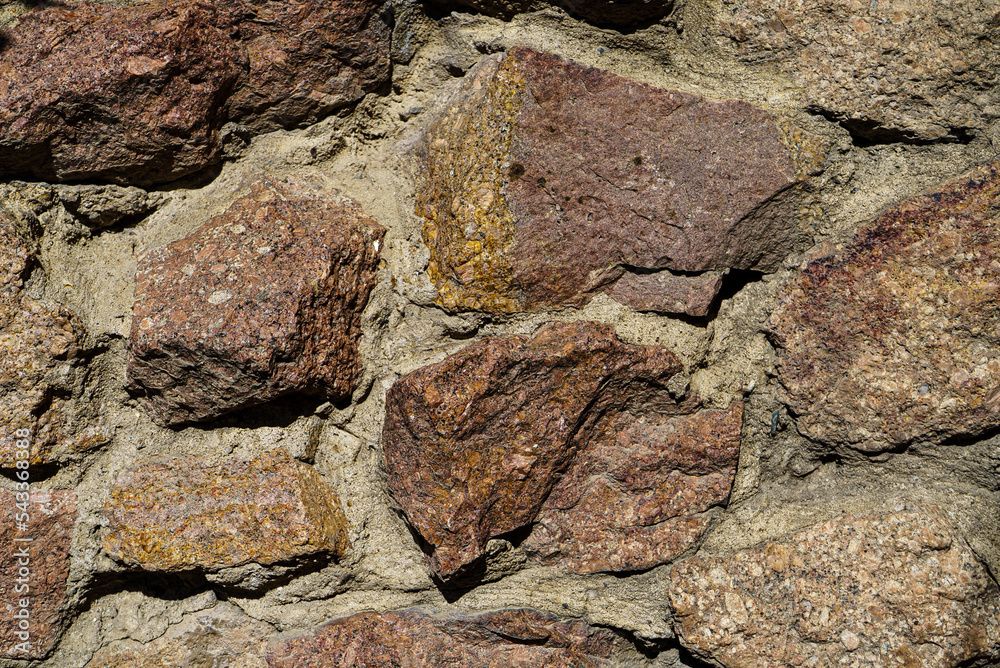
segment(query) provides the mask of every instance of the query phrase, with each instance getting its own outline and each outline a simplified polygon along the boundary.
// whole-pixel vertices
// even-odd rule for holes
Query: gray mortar
[[[781,408],[774,386],[775,352],[763,332],[777,291],[803,262],[836,249],[879,210],[993,157],[1000,126],[970,144],[854,146],[841,127],[800,110],[793,86],[768,66],[734,62],[719,52],[707,34],[717,3],[692,0],[659,24],[627,34],[595,28],[554,9],[517,16],[510,23],[460,12],[435,22],[412,1],[398,3],[392,90],[303,130],[277,132],[230,146],[231,159],[207,185],[193,181],[150,195],[156,210],[137,223],[128,209],[122,223],[102,228],[68,209],[57,188],[19,183],[0,186],[0,193],[10,204],[37,215],[42,226],[41,266],[29,283],[29,293],[62,302],[82,317],[94,355],[86,382],[91,412],[100,415],[114,437],[102,450],[64,467],[38,487],[77,487],[81,514],[73,540],[70,589],[76,616],[51,658],[41,662],[0,661],[0,666],[83,666],[103,645],[130,646],[155,639],[202,610],[263,620],[278,632],[293,633],[354,612],[422,606],[469,611],[522,605],[622,630],[659,655],[621,657],[620,666],[681,667],[664,588],[669,565],[626,577],[606,575],[570,576],[535,567],[519,570],[519,551],[498,540],[491,545],[493,577],[506,576],[448,600],[430,579],[422,554],[387,496],[380,443],[385,391],[401,375],[442,358],[488,335],[530,334],[548,321],[594,320],[611,324],[626,342],[667,346],[682,359],[691,390],[717,407],[747,397],[739,471],[731,502],[697,549],[723,555],[845,513],[889,508],[912,499],[934,502],[949,512],[994,575],[1000,573],[999,438],[964,446],[914,446],[902,453],[867,458],[850,451],[820,450],[801,437],[783,411],[776,434],[770,434],[771,415]],[[433,305],[435,290],[424,272],[428,257],[414,209],[412,170],[405,147],[457,80],[450,72],[467,71],[482,55],[519,44],[545,50],[642,81],[715,97],[738,97],[787,116],[835,145],[825,172],[811,185],[815,201],[804,221],[814,247],[789,257],[781,270],[752,282],[719,305],[717,314],[704,324],[633,312],[601,295],[584,308],[488,319],[478,314],[450,314]],[[309,177],[356,200],[388,229],[376,291],[366,312],[362,345],[365,378],[347,409],[301,402],[302,410],[281,424],[248,428],[229,422],[174,431],[156,427],[122,388],[138,253],[182,237],[225,209],[253,174]],[[163,597],[154,580],[110,560],[100,549],[104,505],[112,479],[140,457],[157,454],[248,457],[279,447],[314,465],[339,496],[351,525],[352,550],[342,559],[247,596],[233,586],[255,586],[272,576],[253,568],[217,574],[180,598]],[[77,194],[85,211],[122,207],[106,190],[80,187]],[[0,22],[27,9],[25,2],[0,3]],[[133,202],[148,201],[133,191]]]

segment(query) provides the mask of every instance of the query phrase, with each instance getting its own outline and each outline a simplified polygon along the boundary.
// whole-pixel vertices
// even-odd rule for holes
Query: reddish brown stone
[[[603,423],[545,501],[531,534],[522,545],[531,557],[544,564],[579,573],[642,570],[666,562],[695,543],[705,533],[711,519],[710,508],[727,502],[735,475],[739,451],[743,406],[736,402],[729,410],[709,410],[665,419],[655,415],[638,419],[630,413],[617,414]]]
[[[361,315],[375,282],[379,245],[386,231],[350,200],[336,195],[323,201],[299,186],[279,184],[266,179],[254,184],[249,192],[190,236],[144,254],[137,269],[128,375],[132,389],[144,394],[147,409],[157,424],[170,425],[203,420],[297,391],[334,399],[349,396],[361,368],[357,353]]]
[[[69,551],[77,515],[77,496],[72,490],[18,492],[0,491],[0,518],[3,528],[0,541],[0,658],[28,659],[44,657],[52,650],[62,629],[67,593],[66,584],[69,572]],[[17,635],[24,632],[17,617],[23,608],[21,602],[27,598],[28,637]],[[17,494],[29,494],[27,501],[19,499]],[[17,503],[26,503],[27,509],[18,508]],[[25,522],[20,515],[24,512],[29,516]]]
[[[728,268],[771,269],[798,243],[799,182],[824,161],[818,141],[766,112],[739,100],[714,101],[679,91],[661,89],[521,47],[483,59],[428,133],[417,153],[420,167],[417,212],[425,218],[424,240],[432,252],[428,269],[446,308],[508,312],[583,303],[630,271],[703,272]],[[674,310],[673,303],[681,300],[685,312],[703,310],[710,278],[700,284],[690,304],[688,282],[645,283],[644,291],[660,290],[659,299],[643,298]]]
[[[931,193],[916,197],[888,210],[863,227],[842,254],[810,263],[781,293],[770,325],[780,353],[780,380],[799,429],[810,438],[830,444],[846,444],[871,453],[918,441],[940,441],[986,433],[1000,426],[1000,310],[997,299],[1000,288],[1000,223],[995,204],[1000,194],[1000,162],[983,166]]]
[[[229,118],[246,125],[259,132],[313,123],[338,108],[361,99],[366,93],[376,90],[390,79],[389,49],[390,31],[379,0],[248,0],[234,5],[231,22],[239,31],[239,43],[247,58],[250,70],[229,101]]]
[[[722,285],[723,273],[711,271],[695,276],[677,275],[667,271],[647,274],[626,273],[606,292],[611,298],[636,310],[669,313],[685,313],[699,318],[708,314]]]
[[[275,452],[246,461],[234,457],[218,465],[192,458],[142,461],[118,477],[105,508],[109,522],[104,538],[104,549],[115,558],[133,566],[155,571],[214,570],[251,563],[268,565],[318,553],[342,554],[347,546],[346,521],[335,494],[310,466],[291,459],[285,452]]]
[[[1000,61],[995,45],[998,9],[992,1],[968,0],[944,4],[933,0],[868,1],[864,0],[725,0],[717,5],[717,42],[722,48],[752,66],[762,62],[788,76],[800,90],[803,106],[842,122],[860,141],[961,141],[982,130],[998,115],[997,77]]]
[[[237,120],[258,132],[313,121],[334,108],[355,100],[388,79],[388,29],[378,14],[380,4],[374,0],[274,2],[264,0],[206,1],[187,0],[180,2],[153,1],[116,7],[82,1],[29,13],[4,35],[7,41],[0,55],[0,177],[15,176],[64,181],[98,179],[137,184],[163,183],[193,172],[221,159],[219,130],[227,120]]]
[[[668,415],[690,410],[689,406],[678,406],[663,386],[683,367],[667,349],[621,344],[610,327],[593,323],[550,324],[529,340],[522,337],[490,338],[474,344],[438,364],[422,368],[400,379],[388,392],[383,440],[390,491],[409,521],[431,547],[431,566],[436,575],[447,581],[481,557],[488,539],[530,524],[578,450],[603,416],[638,404],[646,411]]]
[[[107,438],[99,429],[78,424],[75,418],[74,377],[82,357],[85,332],[78,319],[64,308],[51,302],[33,299],[22,293],[23,281],[27,276],[35,247],[28,230],[21,228],[12,217],[0,211],[0,359],[0,468],[12,468],[19,459],[17,430],[28,430],[28,462],[33,465],[53,463],[70,459],[105,442]]]
[[[671,573],[669,594],[679,641],[694,653],[727,668],[769,668],[777,666],[837,666],[847,668],[949,668],[984,664],[1000,659],[1000,590],[968,545],[955,532],[940,508],[919,506],[911,509],[856,518],[849,515],[799,531],[784,541],[772,542],[725,557],[698,557],[683,562]]]
[[[548,668],[594,668],[612,665],[610,659],[623,643],[609,630],[592,627],[581,621],[564,621],[540,612],[522,609],[487,613],[476,616],[458,615],[431,616],[415,610],[383,613],[364,613],[333,621],[317,629],[313,634],[271,644],[267,655],[269,668],[316,668],[331,666],[461,666],[471,668],[507,668],[511,666],[544,666]]]

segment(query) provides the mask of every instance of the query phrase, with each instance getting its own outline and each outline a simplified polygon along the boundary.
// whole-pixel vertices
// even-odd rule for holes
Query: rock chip
[[[603,421],[545,501],[535,525],[522,547],[538,562],[578,573],[643,570],[667,562],[696,542],[707,529],[712,516],[704,511],[728,501],[738,462],[743,406],[736,402],[727,410],[709,410],[668,418],[653,416],[636,419],[631,413],[621,413]]]
[[[519,13],[535,11],[555,6],[565,9],[571,14],[582,19],[599,25],[628,26],[655,20],[669,15],[674,7],[674,3],[666,0],[564,0],[557,2],[546,0],[460,0],[457,4],[463,5],[477,11],[507,20]],[[434,0],[436,4],[451,7],[456,3]]]
[[[506,668],[510,666],[530,666],[595,668],[614,665],[609,660],[622,643],[612,631],[589,626],[581,621],[566,621],[534,610],[517,609],[473,615],[457,614],[433,617],[417,610],[380,613],[368,612],[332,621],[306,636],[272,643],[268,651],[268,667],[273,668],[318,668],[322,666],[473,666],[477,668]]]
[[[446,308],[501,313],[583,303],[631,272],[639,274],[642,307],[704,314],[718,277],[699,274],[731,268],[771,270],[800,240],[797,210],[802,203],[801,181],[823,164],[825,150],[818,140],[767,112],[738,100],[712,100],[679,91],[658,88],[518,46],[503,54],[486,57],[466,76],[467,81],[431,126],[416,150],[419,169],[416,211],[425,218],[424,239],[431,252],[428,270]],[[663,281],[649,280],[644,275],[666,269],[677,275]],[[626,296],[640,286],[625,284],[617,292]]]
[[[670,575],[670,600],[680,641],[686,648],[727,668],[771,668],[777,666],[806,666],[958,668],[980,660],[1000,658],[1000,589],[937,507],[919,506],[890,513],[842,517],[799,531],[783,542],[772,542],[725,557],[699,557],[682,562]]]
[[[768,62],[790,77],[801,90],[803,104],[841,122],[860,142],[931,141],[963,140],[998,116],[997,75],[1000,59],[995,48],[1000,14],[995,4],[978,0],[965,0],[943,6],[933,0],[862,1],[858,0],[724,0],[719,6],[717,17],[717,39],[722,47],[746,63]]]
[[[812,439],[831,444],[847,444],[867,452],[882,451],[916,441],[938,442],[982,434],[1000,427],[1000,310],[996,296],[1000,293],[1000,223],[995,204],[1000,194],[1000,162],[982,166],[933,192],[910,199],[887,210],[861,228],[847,248],[839,255],[812,262],[780,292],[770,326],[780,354],[779,377],[799,430]]]
[[[321,553],[341,556],[347,548],[346,521],[337,497],[314,469],[278,451],[247,460],[232,458],[215,466],[199,458],[146,459],[119,475],[104,509],[109,521],[103,542],[104,549],[117,560],[151,571],[215,570],[252,563],[267,565]]]
[[[23,286],[33,264],[35,245],[30,232],[10,214],[0,208],[0,468],[13,468],[19,459],[15,454],[24,447],[17,446],[17,430],[28,430],[28,462],[33,465],[50,464],[70,459],[107,441],[106,435],[97,427],[77,424],[74,387],[84,349],[84,328],[75,316],[60,305],[44,300],[33,299],[23,292]]]
[[[0,491],[0,520],[4,529],[0,549],[0,640],[0,658],[23,659],[42,658],[50,652],[61,634],[67,596],[66,584],[70,568],[69,552],[77,514],[77,496],[72,490],[18,492]],[[28,617],[27,637],[17,635],[25,632],[17,616]],[[26,504],[27,509],[17,508],[18,503]],[[21,606],[23,599],[27,599],[28,607]],[[27,514],[27,520],[21,517],[22,512]]]
[[[519,336],[485,339],[438,363],[405,375],[388,391],[383,440],[390,491],[399,507],[429,546],[432,571],[445,582],[465,574],[483,556],[487,540],[527,526],[540,515],[546,535],[533,542],[535,552],[565,557],[564,568],[584,572],[629,567],[679,552],[704,530],[706,518],[694,516],[727,496],[739,433],[739,409],[670,420],[674,416],[695,411],[697,400],[676,401],[665,386],[682,368],[675,356],[664,348],[622,344],[609,326],[586,322],[548,325],[529,340]],[[599,554],[588,554],[587,541],[600,541]],[[705,433],[716,426],[719,434]]]
[[[129,388],[144,395],[145,405],[153,420],[164,426],[204,420],[292,393],[303,393],[339,399],[350,395],[362,367],[357,353],[361,316],[373,288],[384,229],[365,214],[353,200],[339,196],[320,199],[300,185],[280,184],[265,178],[253,184],[249,192],[191,235],[143,255],[138,264],[128,367]]]
[[[238,121],[256,133],[311,122],[337,107],[354,101],[388,80],[389,29],[380,14],[377,0],[345,0],[336,2],[251,0],[154,2],[112,6],[83,1],[31,12],[5,33],[6,42],[0,57],[0,177],[14,176],[52,181],[108,180],[123,184],[145,185],[167,182],[201,169],[221,159],[220,129],[226,121]]]

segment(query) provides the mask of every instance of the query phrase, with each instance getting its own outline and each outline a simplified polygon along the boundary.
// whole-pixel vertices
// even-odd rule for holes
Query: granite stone
[[[738,100],[713,100],[681,91],[662,89],[536,51],[518,47],[483,59],[430,126],[415,151],[418,168],[417,212],[425,219],[423,237],[431,253],[428,271],[439,292],[439,302],[448,309],[503,313],[584,304],[597,293],[616,290],[616,281],[635,273],[616,291],[622,300],[640,308],[704,315],[718,288],[718,273],[728,268],[771,270],[802,241],[798,213],[803,201],[802,181],[823,165],[826,147],[821,141],[768,112]],[[666,281],[646,277],[664,269],[683,276]]]
[[[347,548],[346,521],[337,496],[312,467],[292,459],[283,450],[244,460],[234,457],[215,465],[198,458],[168,458],[140,460],[116,479],[104,508],[109,522],[103,537],[103,547],[114,559],[145,570],[175,572],[193,570],[210,571],[252,563],[268,565],[323,553],[339,558]]]
[[[203,421],[295,392],[337,400],[351,395],[362,366],[357,350],[362,314],[375,283],[380,244],[386,230],[368,217],[354,201],[338,195],[321,198],[301,184],[279,183],[264,177],[222,213],[186,237],[146,253],[139,259],[127,373],[131,390],[143,396],[144,404],[153,420],[164,426]]]

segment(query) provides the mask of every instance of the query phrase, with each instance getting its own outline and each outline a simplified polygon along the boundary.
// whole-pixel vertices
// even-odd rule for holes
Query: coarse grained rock
[[[982,0],[963,0],[944,7],[932,0],[898,0],[879,2],[862,0],[727,0],[718,5],[716,40],[724,49],[746,63],[771,63],[800,87],[803,105],[841,122],[862,142],[897,141],[965,141],[999,115],[996,88],[999,61],[996,49],[998,7]]]
[[[274,451],[246,460],[234,457],[214,465],[201,458],[151,458],[139,461],[117,477],[104,507],[108,522],[103,538],[104,550],[118,561],[150,571],[216,570],[251,563],[267,565],[325,552],[337,558],[347,550],[346,520],[336,495],[311,466],[291,459],[285,451]]]
[[[548,496],[523,547],[533,560],[570,572],[639,571],[664,563],[695,544],[708,528],[713,513],[705,512],[728,501],[738,463],[743,406],[739,401],[726,410],[705,409],[693,414],[665,418],[655,415],[639,418],[626,411],[603,421]]]
[[[431,252],[428,271],[439,292],[439,303],[450,309],[502,313],[584,303],[629,272],[644,274],[667,269],[679,274],[668,281],[644,283],[643,292],[661,291],[658,300],[644,294],[646,306],[672,312],[705,313],[706,289],[715,283],[698,274],[731,268],[771,270],[802,240],[797,213],[803,201],[802,179],[822,166],[826,150],[823,142],[767,112],[740,100],[712,100],[680,91],[659,88],[518,46],[503,54],[486,57],[474,68],[415,149],[418,170],[417,213],[425,218],[424,240]]]
[[[229,24],[239,31],[239,46],[246,55],[249,71],[228,101],[228,118],[246,126],[255,132],[264,132],[314,123],[336,109],[361,99],[366,94],[377,90],[390,79],[391,69],[389,60],[391,17],[383,2],[376,0],[338,0],[334,1],[300,0],[246,0],[241,3],[224,3],[219,6],[230,10]]]
[[[779,379],[799,430],[811,439],[832,445],[846,444],[866,452],[884,451],[918,441],[940,442],[984,434],[1000,427],[1000,343],[997,295],[1000,290],[1000,222],[995,203],[1000,193],[999,162],[979,166],[959,179],[890,208],[861,227],[853,241],[838,255],[813,261],[782,289],[769,326],[779,352]]]
[[[357,351],[362,312],[375,285],[380,243],[386,230],[366,215],[354,201],[336,194],[322,198],[302,184],[283,184],[265,177],[253,183],[248,193],[237,199],[228,209],[186,237],[146,253],[139,259],[127,373],[131,390],[143,395],[146,409],[157,424],[172,425],[201,421],[292,393],[304,393],[338,400],[350,395],[362,368]]]
[[[22,459],[15,454],[26,449],[16,444],[22,439],[17,430],[28,430],[28,464],[35,466],[65,461],[106,442],[107,437],[99,426],[80,424],[76,418],[75,395],[75,378],[85,353],[85,331],[79,319],[61,305],[45,300],[34,299],[24,293],[23,286],[35,261],[35,244],[30,231],[11,214],[0,208],[0,468],[11,469]]]
[[[859,517],[847,515],[802,530],[782,541],[771,542],[724,557],[696,557],[680,563],[670,574],[669,594],[679,640],[686,648],[727,668],[775,668],[781,666],[814,666],[957,668],[980,660],[1000,658],[1000,590],[966,542],[957,534],[939,507],[918,505]]]
[[[3,527],[3,539],[0,543],[0,620],[0,658],[21,659],[37,659],[47,656],[56,643],[62,630],[67,602],[67,581],[70,569],[70,547],[77,516],[77,494],[72,490],[0,491],[0,519]],[[16,616],[23,607],[20,602],[28,598],[28,639],[16,634],[23,631]]]
[[[675,5],[671,0],[565,0],[558,2],[546,0],[460,0],[458,3],[476,11],[508,20],[516,14],[540,10],[550,7],[557,6],[584,20],[600,25],[629,26],[658,19],[670,14]],[[446,3],[442,0],[434,0],[436,4],[450,7],[457,3]]]
[[[609,660],[622,643],[613,632],[575,620],[562,620],[551,615],[527,609],[514,609],[478,614],[456,614],[432,616],[421,610],[409,610],[381,613],[367,612],[332,621],[301,637],[271,643],[267,654],[269,668],[316,668],[335,665],[382,666],[474,666],[478,668],[504,668],[515,665],[556,667],[593,668],[613,665]]]
[[[389,31],[376,0],[273,2],[262,0],[185,0],[181,3],[158,0],[115,7],[83,1],[41,9],[22,16],[15,28],[5,31],[6,42],[0,56],[0,176],[59,181],[101,180],[134,185],[164,184],[221,160],[220,128],[228,121],[237,121],[256,133],[308,123],[380,86],[389,77]]]
[[[678,404],[664,386],[683,366],[666,348],[622,344],[609,326],[590,322],[549,324],[529,340],[521,336],[486,338],[437,363],[409,373],[394,384],[388,392],[382,440],[390,494],[429,547],[432,572],[443,581],[451,580],[480,559],[489,539],[526,526],[536,518],[546,499],[602,416],[631,408],[652,414],[668,415],[691,411],[689,404]]]

